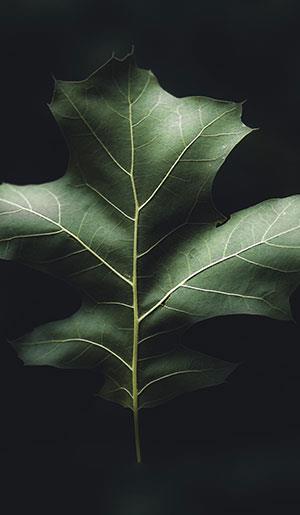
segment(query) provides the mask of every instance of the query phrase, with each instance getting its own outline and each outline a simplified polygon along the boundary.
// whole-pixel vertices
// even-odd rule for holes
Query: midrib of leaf
[[[129,63],[128,72],[128,101],[129,123],[131,150],[131,155],[130,176],[134,200],[135,205],[134,224],[133,246],[132,269],[133,312],[133,326],[132,371],[132,400],[134,423],[135,449],[137,462],[141,463],[140,437],[139,424],[138,386],[137,368],[138,358],[139,323],[138,289],[137,280],[137,266],[138,242],[139,205],[134,177],[134,164],[135,154],[132,115],[131,88],[131,66]]]

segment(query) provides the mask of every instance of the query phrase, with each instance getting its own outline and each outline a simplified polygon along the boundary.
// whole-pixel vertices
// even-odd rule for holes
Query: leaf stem
[[[139,464],[142,462],[141,455],[140,437],[139,420],[139,413],[137,400],[137,396],[134,396],[133,403],[133,407],[134,427],[134,436],[135,444],[136,460]]]

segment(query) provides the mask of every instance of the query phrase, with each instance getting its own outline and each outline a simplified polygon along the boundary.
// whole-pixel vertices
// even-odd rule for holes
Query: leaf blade
[[[66,320],[55,321],[37,328],[13,344],[25,363],[42,364],[70,368],[99,366],[107,380],[99,395],[136,411],[141,406],[154,406],[181,393],[224,381],[235,365],[196,353],[180,345],[180,337],[192,323],[212,317],[239,313],[258,314],[279,319],[291,319],[289,296],[300,280],[300,204],[299,195],[284,199],[270,200],[232,215],[227,222],[212,202],[212,185],[218,170],[234,147],[253,130],[241,122],[242,105],[203,97],[176,98],[162,89],[151,71],[138,69],[131,54],[121,60],[114,58],[85,80],[78,82],[56,81],[54,95],[50,107],[65,136],[70,152],[69,166],[64,177],[44,185],[12,186],[5,184],[0,186],[0,257],[19,261],[66,281],[81,292],[83,301],[79,310]]]

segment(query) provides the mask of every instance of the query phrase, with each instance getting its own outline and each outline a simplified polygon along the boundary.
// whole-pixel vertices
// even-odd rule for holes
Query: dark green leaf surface
[[[74,368],[99,366],[107,378],[99,395],[135,410],[141,407],[152,407],[183,392],[221,383],[236,366],[185,348],[180,341],[181,334],[195,322],[217,316],[242,313],[261,315],[279,319],[291,319],[289,296],[300,281],[300,196],[269,200],[235,214],[227,222],[212,204],[211,193],[214,177],[227,156],[237,143],[252,130],[241,123],[241,104],[202,97],[175,98],[162,89],[151,71],[136,68],[132,54],[121,60],[113,58],[86,80],[78,82],[56,82],[54,95],[50,108],[65,136],[70,150],[70,159],[65,177],[43,185],[15,186],[4,184],[0,187],[0,258],[21,262],[67,281],[82,293],[82,307],[69,318],[40,326],[14,343],[17,352],[26,364]]]

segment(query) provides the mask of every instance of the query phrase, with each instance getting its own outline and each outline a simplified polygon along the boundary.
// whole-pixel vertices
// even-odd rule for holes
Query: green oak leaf
[[[88,368],[98,366],[107,379],[99,395],[133,410],[137,461],[140,457],[138,412],[140,408],[155,406],[184,392],[222,383],[236,365],[188,349],[180,337],[195,322],[222,315],[252,314],[287,320],[291,318],[289,297],[300,281],[300,196],[269,200],[234,214],[227,221],[217,210],[212,201],[212,184],[219,168],[235,145],[252,130],[241,122],[241,104],[200,97],[177,98],[164,91],[151,71],[138,68],[131,53],[122,59],[113,58],[85,80],[77,82],[57,81],[50,108],[66,138],[70,153],[68,169],[63,177],[47,184],[22,186],[0,185],[0,258],[15,260],[64,280],[81,292],[82,304],[79,310],[68,318],[43,325],[12,343],[25,364],[73,368]]]

